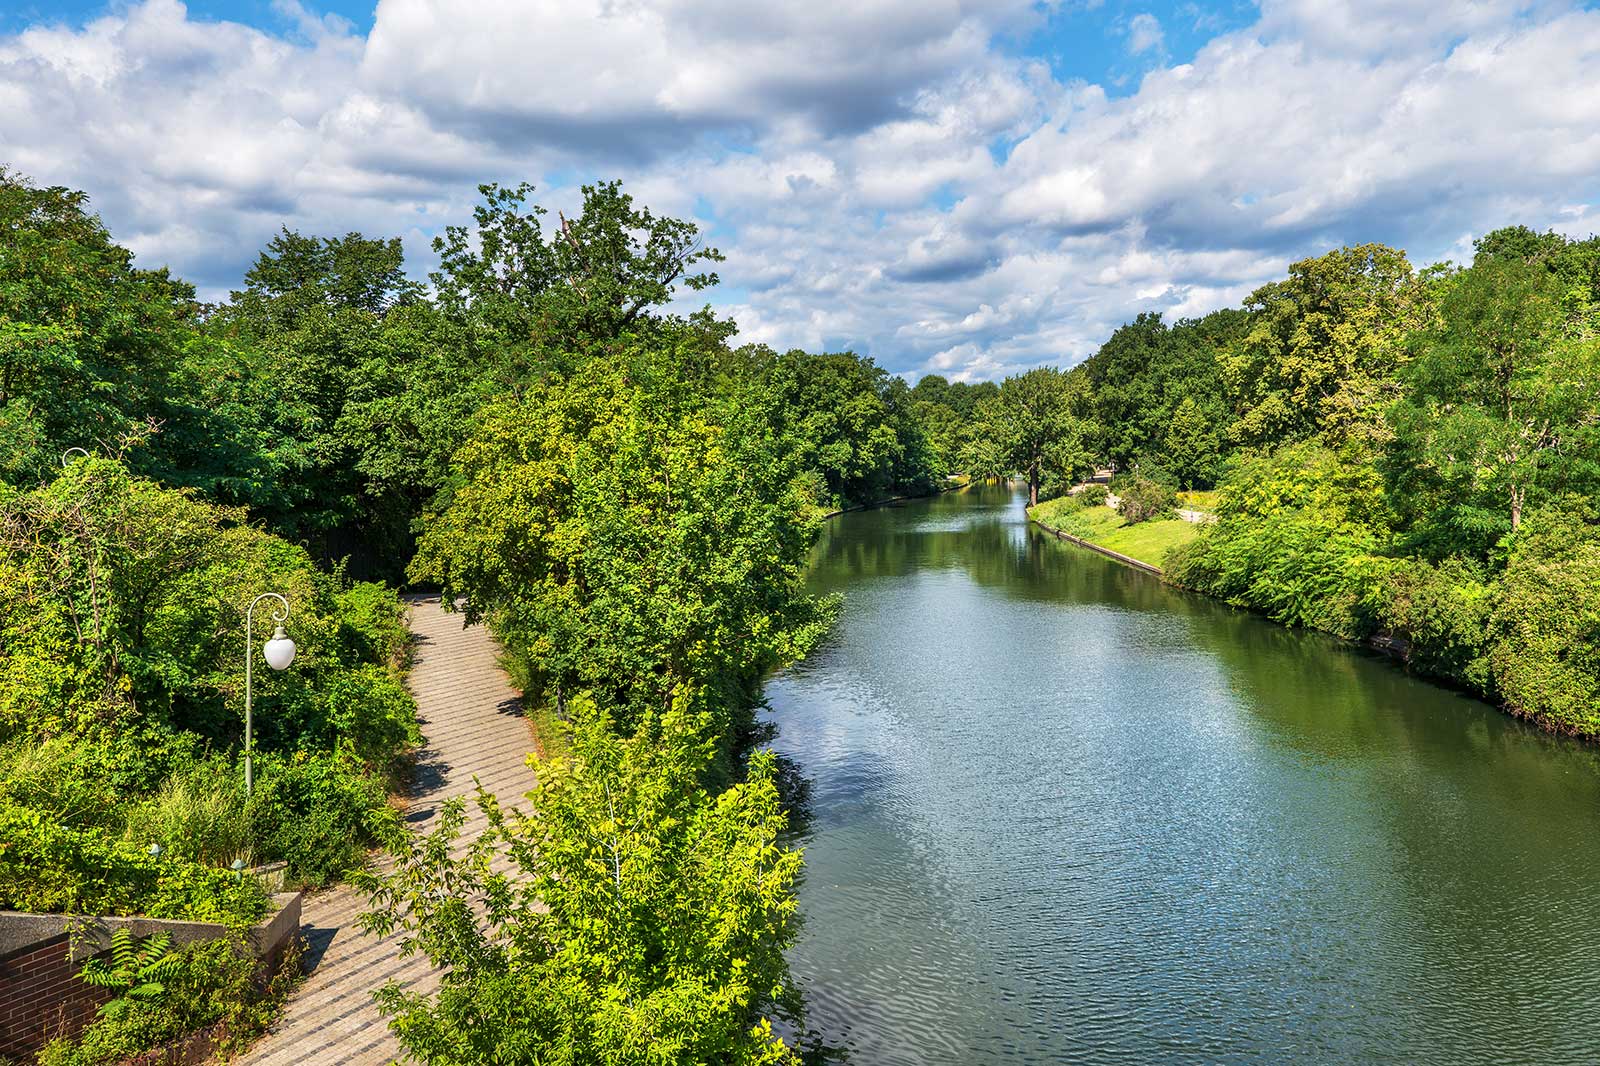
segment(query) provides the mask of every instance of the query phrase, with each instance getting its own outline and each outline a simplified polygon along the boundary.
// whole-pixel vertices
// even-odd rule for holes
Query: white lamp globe
[[[274,670],[281,671],[287,668],[293,660],[296,652],[296,646],[290,638],[289,640],[281,625],[276,627],[273,636],[263,645],[263,654],[269,666]]]

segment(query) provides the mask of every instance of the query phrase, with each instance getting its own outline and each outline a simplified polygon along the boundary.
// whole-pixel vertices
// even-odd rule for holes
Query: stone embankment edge
[[[1028,519],[1056,537],[1098,553],[1131,567],[1159,577],[1163,574],[1161,568],[1115,551],[1079,537],[1067,533],[1035,517],[1030,512]]]
[[[1161,568],[1067,533],[1035,517],[1030,513],[1027,519],[1053,535],[1132,567],[1158,577],[1171,588],[1193,591],[1167,580]],[[1405,667],[1409,663],[1411,646],[1410,642],[1387,633],[1375,634],[1364,641],[1354,641],[1320,631],[1310,630],[1349,646],[1368,649]],[[1435,678],[1425,678],[1428,682],[1448,688],[1452,687]],[[1215,522],[1215,516],[1209,516],[1207,522]],[[1230,605],[1226,605],[1233,609],[1243,609]],[[1214,601],[1216,597],[1206,596]]]

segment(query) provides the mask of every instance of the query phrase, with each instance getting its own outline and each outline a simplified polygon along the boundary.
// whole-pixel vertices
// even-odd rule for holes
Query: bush
[[[1372,584],[1364,591],[1361,607],[1374,631],[1386,631],[1409,644],[1406,663],[1419,671],[1485,691],[1491,687],[1486,651],[1488,642],[1487,626],[1493,603],[1493,589],[1480,565],[1458,557],[1436,565],[1417,559],[1393,560],[1374,570]]]
[[[1110,494],[1109,486],[1098,483],[1092,483],[1070,497],[1080,505],[1086,507],[1104,506]]]
[[[1176,503],[1176,490],[1169,485],[1143,476],[1135,475],[1118,482],[1116,489],[1120,501],[1119,510],[1125,520],[1129,525],[1170,514]]]
[[[1173,583],[1220,597],[1231,604],[1254,609],[1287,626],[1305,626],[1354,640],[1369,631],[1364,619],[1357,610],[1374,566],[1375,539],[1369,529],[1335,522],[1316,512],[1293,510],[1258,519],[1235,517],[1207,527],[1195,541],[1172,548],[1164,560],[1164,573]]]
[[[250,827],[261,853],[286,860],[291,877],[308,884],[324,884],[361,865],[365,846],[377,842],[384,830],[398,819],[382,783],[365,773],[358,758],[347,751],[329,755],[269,755],[259,759],[254,793],[247,808]]]
[[[124,997],[113,1001],[119,1008],[105,1011],[74,1040],[57,1039],[40,1052],[38,1066],[102,1066],[120,1062],[213,1026],[218,1027],[220,1050],[239,1046],[264,1029],[298,973],[298,949],[290,952],[276,976],[263,987],[258,976],[259,964],[241,945],[219,940],[189,945],[172,954],[162,968],[159,993],[141,997]]]
[[[405,622],[405,609],[391,588],[381,583],[371,582],[357,582],[337,595],[341,637],[347,650],[347,660],[353,663],[364,662],[381,664],[397,669],[408,665],[410,652],[410,633]]]
[[[122,798],[115,771],[106,762],[115,755],[106,746],[81,738],[61,736],[38,742],[23,737],[0,749],[0,802],[29,807],[59,824],[73,826],[113,826],[117,822],[118,806]]]
[[[146,847],[124,840],[109,840],[102,831],[66,828],[29,809],[0,803],[0,909],[102,915],[146,915],[158,918],[220,922],[238,927],[250,926],[267,912],[268,900],[258,881],[167,854],[151,855]]]
[[[1495,684],[1511,710],[1566,732],[1592,736],[1600,735],[1600,533],[1586,504],[1579,503],[1565,510],[1545,509],[1530,514],[1511,543],[1507,566],[1501,578],[1489,630],[1489,660]]]

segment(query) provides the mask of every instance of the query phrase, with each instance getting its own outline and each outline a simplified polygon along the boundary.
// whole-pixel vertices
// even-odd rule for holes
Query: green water
[[[1189,596],[1027,526],[1017,495],[994,489],[838,518],[817,551],[815,589],[844,594],[842,619],[821,649],[768,685],[781,750],[812,780],[802,905],[807,927],[791,956],[815,1028],[859,1063],[1593,1063],[1600,1060],[1600,762],[1595,749],[1538,734],[1484,705],[1410,678],[1386,662]]]

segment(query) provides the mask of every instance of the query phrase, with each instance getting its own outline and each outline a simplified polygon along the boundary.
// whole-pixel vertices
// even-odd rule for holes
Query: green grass
[[[1199,526],[1176,519],[1157,519],[1133,525],[1126,524],[1118,513],[1107,507],[1074,508],[1071,500],[1063,498],[1042,503],[1032,511],[1038,519],[1069,534],[1158,567],[1169,549],[1192,540],[1201,531]]]
[[[1112,550],[1158,567],[1169,549],[1177,545],[1187,543],[1198,535],[1200,526],[1177,519],[1156,519],[1130,526],[1123,525],[1103,537],[1085,538]]]

